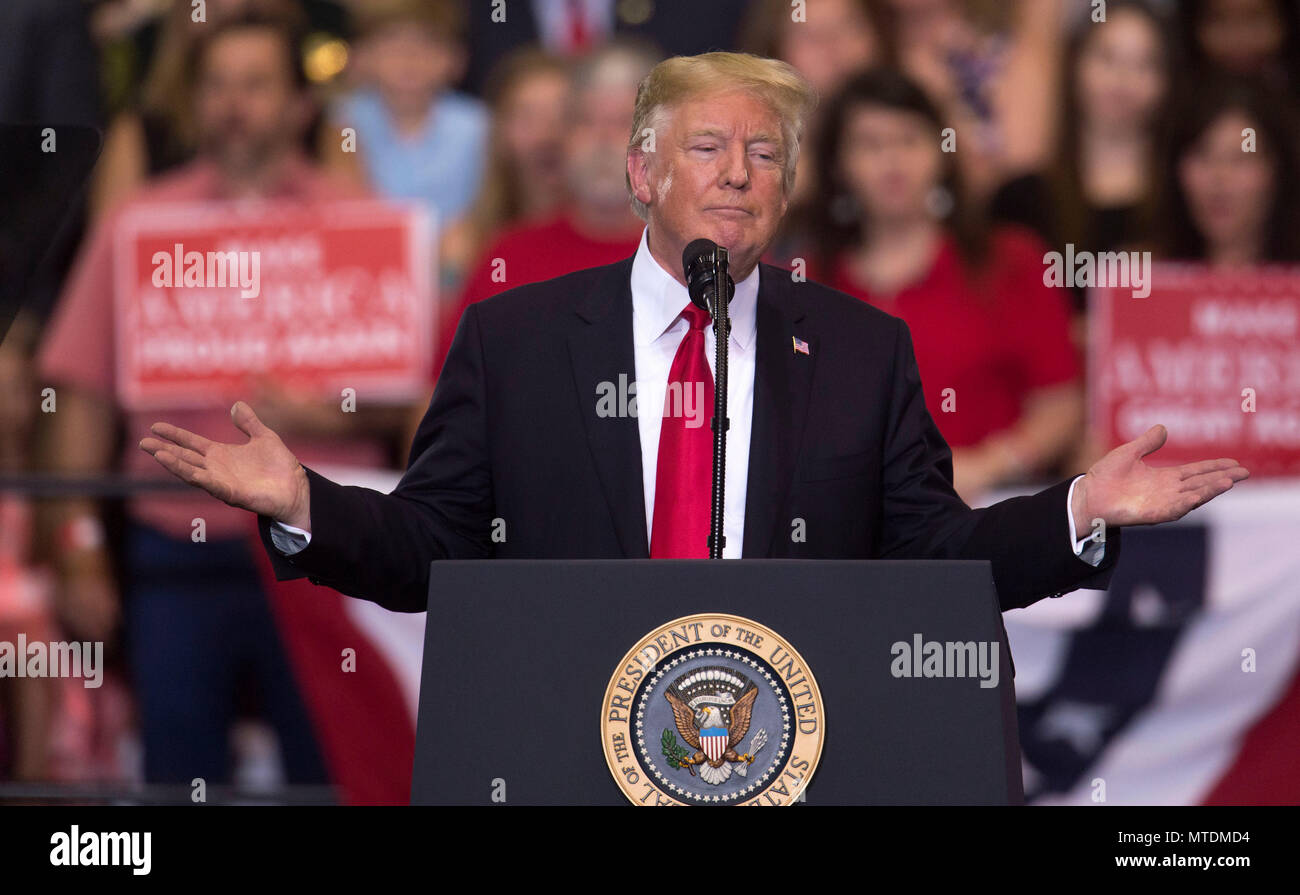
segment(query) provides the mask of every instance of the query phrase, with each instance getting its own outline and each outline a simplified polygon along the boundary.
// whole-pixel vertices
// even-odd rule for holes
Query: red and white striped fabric
[[[348,804],[405,804],[409,802],[425,623],[424,613],[394,613],[368,601],[351,598],[302,579],[277,583],[259,542],[257,556],[283,638],[317,734],[330,777]],[[401,477],[396,473],[323,468],[318,471],[337,482],[390,492]]]
[[[1174,524],[1125,530],[1124,555],[1107,591],[1079,591],[1004,615],[1014,657],[1026,794],[1031,804],[1300,804],[1300,635],[1300,480],[1248,481]]]
[[[1079,591],[1004,615],[1014,655],[1027,800],[1037,804],[1300,804],[1300,619],[1300,480],[1248,481],[1172,525],[1126,529],[1123,558],[1108,591]],[[272,601],[317,728],[332,777],[352,804],[406,803],[409,795],[425,616],[392,612],[301,580],[274,584]],[[322,469],[333,480],[390,491],[397,475]],[[355,671],[344,671],[344,649],[355,649]]]

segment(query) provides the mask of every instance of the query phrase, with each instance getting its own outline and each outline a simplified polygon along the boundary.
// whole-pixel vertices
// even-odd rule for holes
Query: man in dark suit
[[[464,558],[574,558],[703,557],[707,552],[714,358],[707,314],[690,303],[680,262],[685,244],[704,236],[728,248],[737,289],[730,305],[729,419],[724,557],[989,559],[1004,610],[1083,586],[1104,587],[1119,553],[1121,526],[1175,520],[1249,474],[1229,458],[1157,470],[1141,460],[1165,441],[1162,426],[1111,452],[1084,475],[1031,495],[972,511],[952,489],[951,454],[926,409],[908,330],[903,322],[855,299],[758,263],[786,210],[803,124],[813,102],[805,81],[783,62],[722,53],[670,59],[655,68],[638,93],[628,156],[628,183],[634,209],[648,224],[633,258],[510,291],[470,307],[462,319],[429,408],[415,439],[407,472],[392,495],[338,485],[303,467],[244,402],[235,403],[231,416],[248,443],[223,445],[162,422],[140,444],[169,471],[231,504],[256,512],[278,576],[302,577],[401,611],[424,609],[430,560]]]

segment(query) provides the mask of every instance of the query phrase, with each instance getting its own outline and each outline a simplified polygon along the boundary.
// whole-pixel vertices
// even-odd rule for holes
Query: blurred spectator
[[[802,9],[802,18],[795,19],[793,6],[784,0],[755,0],[745,25],[741,46],[743,51],[783,60],[801,72],[823,100],[833,95],[850,75],[870,67],[892,64],[895,56],[889,42],[893,35],[886,27],[883,0],[810,0]],[[814,115],[801,143],[801,162],[797,167],[795,184],[790,196],[792,205],[798,206],[807,195],[812,181],[810,162],[815,156],[821,116]],[[792,216],[783,228],[787,233],[798,232],[803,222]],[[773,253],[779,255],[788,237],[781,236]]]
[[[100,121],[97,57],[89,32],[85,7],[75,0],[13,0],[0,5],[0,122],[30,124],[33,141],[49,126],[58,140],[66,125],[97,127]],[[43,264],[28,263],[26,258],[5,257],[0,312],[0,475],[20,475],[29,469],[32,427],[40,394],[34,380],[33,357],[39,326],[49,312],[74,254],[83,224],[81,208],[67,215],[59,208],[64,224],[48,248]],[[34,782],[64,776],[70,752],[89,745],[86,740],[70,737],[76,717],[69,695],[82,686],[80,680],[0,677],[0,778]],[[54,613],[52,577],[33,549],[32,501],[20,493],[0,491],[0,641],[13,643],[21,632],[31,642],[49,642],[62,636]],[[21,296],[17,308],[8,304],[13,296]],[[33,226],[29,220],[20,220],[18,226]],[[82,690],[80,707],[88,705]]]
[[[0,492],[0,641],[13,643],[20,631],[32,642],[48,642],[57,638],[48,571],[33,562],[31,547],[31,503],[20,494]],[[39,780],[49,777],[52,727],[58,680],[40,678],[13,679],[0,676],[0,779]],[[35,416],[38,390],[32,377],[31,358],[36,330],[31,316],[21,315],[0,343],[0,475],[25,471],[29,436]]]
[[[584,58],[575,71],[567,105],[564,145],[564,166],[569,204],[553,218],[508,229],[492,242],[467,280],[461,301],[443,322],[436,362],[439,368],[463,310],[470,304],[513,287],[620,260],[635,253],[644,226],[631,210],[626,185],[627,149],[638,85],[659,59],[653,51],[637,43],[613,42]]]
[[[886,11],[882,0],[810,0],[803,6],[803,18],[794,19],[792,4],[783,0],[757,0],[751,6],[744,28],[740,45],[743,51],[786,61],[799,70],[823,99],[831,97],[850,75],[860,70],[892,62],[891,34],[884,24]]]
[[[97,218],[140,187],[146,180],[192,160],[199,149],[197,127],[192,104],[194,68],[193,59],[198,43],[209,30],[248,11],[260,11],[291,21],[300,39],[307,20],[299,0],[215,0],[206,4],[206,20],[195,22],[193,5],[182,0],[169,3],[158,27],[156,46],[151,46],[147,76],[140,90],[139,101],[112,121],[105,137],[105,146],[93,179],[90,200],[91,216]],[[313,125],[303,132],[305,145],[313,146]]]
[[[534,45],[564,56],[578,56],[616,37],[647,40],[671,55],[688,55],[735,46],[737,29],[750,0],[708,0],[707,6],[676,0],[515,0],[500,4],[474,0],[470,22],[470,64],[466,87],[481,95],[490,74],[502,58],[520,47]]]
[[[1051,155],[1060,77],[1063,5],[1057,0],[889,0],[894,42],[902,68],[925,88],[957,135],[957,153],[968,192],[983,202],[1001,182],[1044,166]]]
[[[568,66],[558,57],[537,49],[522,49],[505,58],[488,80],[487,95],[492,121],[486,166],[477,198],[465,214],[444,230],[439,254],[441,294],[457,299],[469,266],[485,248],[487,240],[503,230],[525,222],[535,222],[554,213],[565,199],[564,165],[565,111],[569,88]]]
[[[1164,145],[1161,163],[1162,180],[1156,219],[1160,225],[1156,242],[1156,259],[1201,261],[1220,266],[1300,262],[1300,142],[1294,108],[1288,96],[1252,80],[1217,78],[1189,89],[1178,107]]]
[[[1030,226],[1057,249],[1069,243],[1078,251],[1105,252],[1148,238],[1151,194],[1156,181],[1155,156],[1168,109],[1168,97],[1177,77],[1176,45],[1161,14],[1146,0],[1111,0],[1104,23],[1082,18],[1073,34],[1066,54],[1064,87],[1058,114],[1059,147],[1046,173],[1026,175],[1004,184],[992,200],[990,214],[993,219]],[[1080,311],[1084,303],[1083,289],[1071,290]]]
[[[811,234],[810,277],[856,296],[904,319],[910,328],[929,410],[954,452],[955,487],[970,502],[993,488],[1051,470],[1078,436],[1082,420],[1080,361],[1069,339],[1067,297],[1043,283],[1043,244],[1028,231],[1002,227],[986,234],[963,194],[954,154],[942,152],[935,137],[944,126],[937,108],[914,81],[892,70],[876,70],[853,78],[828,107],[813,209],[825,210]]]
[[[1300,8],[1294,0],[1184,0],[1180,4],[1186,42],[1196,71],[1217,70],[1228,74],[1260,78],[1276,89],[1291,90],[1293,97],[1300,96]]]
[[[1218,75],[1209,80],[1184,84],[1172,109],[1155,168],[1160,173],[1153,197],[1153,233],[1125,248],[1150,248],[1156,261],[1200,262],[1229,270],[1263,264],[1300,263],[1300,136],[1289,94],[1265,86],[1259,79]],[[1080,472],[1105,454],[1109,446],[1091,426],[1069,465]],[[1248,142],[1248,128],[1253,134],[1253,143]]]
[[[465,66],[464,13],[457,0],[373,0],[359,8],[356,53],[364,84],[333,107],[323,138],[329,161],[346,169],[359,165],[365,181],[380,195],[421,201],[441,226],[462,213],[476,193],[482,175],[489,120],[482,102],[449,89],[461,76]],[[354,149],[345,149],[341,130],[349,127],[355,131]]]
[[[192,18],[197,9],[192,0],[84,0],[83,5],[91,8],[91,29],[96,43],[101,48],[104,97],[111,118],[137,106],[145,79],[157,80],[158,71],[151,73],[161,55],[170,55],[174,75],[178,75],[188,52],[177,54],[176,27],[182,18]],[[346,39],[349,35],[348,15],[342,0],[292,0],[292,5],[303,12],[309,33],[304,51],[312,81],[328,81],[341,67],[338,50],[343,49],[342,58],[346,58]],[[214,22],[252,6],[248,0],[206,0],[203,10],[208,22]],[[263,5],[258,8],[285,13],[289,5]]]
[[[130,661],[142,718],[146,778],[151,782],[230,781],[229,731],[241,697],[251,692],[278,735],[288,782],[324,782],[323,766],[254,564],[246,518],[196,492],[136,496],[129,501],[125,565],[128,596],[120,608],[93,502],[61,501],[52,520],[60,537],[58,595],[63,615],[78,634],[91,640],[109,637],[123,609]],[[332,182],[301,155],[301,139],[311,109],[292,27],[278,17],[249,13],[208,26],[196,48],[193,108],[198,158],[143,188],[124,210],[146,203],[264,197],[308,201],[357,196],[355,188]],[[39,356],[40,382],[57,384],[57,412],[49,414],[43,458],[54,472],[100,474],[117,462],[113,300],[113,250],[119,215],[114,212],[97,225],[62,298]],[[382,466],[387,459],[384,435],[399,428],[408,410],[343,414],[316,401],[271,392],[253,401],[263,419],[284,435],[304,462]],[[208,409],[172,408],[126,413],[125,470],[139,477],[156,478],[167,474],[133,445],[160,415],[198,432],[217,437],[230,428],[225,407]],[[207,541],[191,540],[195,519],[205,520]]]

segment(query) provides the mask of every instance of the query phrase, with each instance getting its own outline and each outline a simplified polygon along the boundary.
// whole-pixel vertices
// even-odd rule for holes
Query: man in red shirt
[[[237,692],[253,680],[261,708],[278,732],[288,782],[324,782],[323,766],[248,547],[248,524],[242,514],[195,493],[151,493],[128,500],[125,562],[127,599],[119,606],[96,506],[92,500],[64,500],[54,509],[62,612],[87,638],[107,638],[124,610],[130,659],[143,727],[146,778],[151,782],[229,781],[229,727],[235,716]],[[57,411],[49,415],[48,463],[55,471],[86,474],[107,471],[114,461],[117,412],[114,343],[114,240],[121,218],[133,206],[181,201],[274,199],[310,203],[357,197],[357,189],[329,179],[297,151],[310,112],[294,34],[272,18],[249,16],[209,27],[199,52],[194,109],[202,146],[198,160],[151,184],[102,222],[84,247],[47,332],[37,362],[42,382],[56,385]],[[351,415],[289,393],[265,395],[302,450],[327,463],[386,466],[385,419],[364,410]],[[226,406],[167,411],[214,435],[229,425]],[[160,470],[136,449],[123,452],[123,470],[133,477],[158,477]],[[132,434],[148,425],[155,413],[125,412],[125,431]],[[192,540],[196,519],[203,519],[205,539]],[[404,413],[382,413],[397,422]]]
[[[626,146],[638,84],[658,60],[643,47],[616,42],[592,54],[577,67],[571,86],[569,123],[566,129],[565,164],[570,201],[559,215],[541,223],[521,225],[504,231],[493,242],[468,277],[460,301],[440,328],[441,344],[434,360],[439,369],[462,313],[471,304],[517,286],[549,279],[566,273],[627,258],[636,252],[643,226],[629,206],[625,182]]]

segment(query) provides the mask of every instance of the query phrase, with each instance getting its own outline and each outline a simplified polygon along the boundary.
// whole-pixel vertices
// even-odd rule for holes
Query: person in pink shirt
[[[323,766],[248,547],[249,527],[238,511],[213,504],[203,493],[152,491],[129,497],[124,545],[125,599],[119,603],[97,508],[91,500],[61,500],[50,523],[57,534],[58,586],[63,612],[86,639],[107,639],[122,615],[144,736],[146,778],[151,782],[229,781],[229,730],[239,698],[252,691],[279,735],[288,782],[324,782]],[[118,451],[113,309],[114,239],[123,214],[139,204],[249,198],[312,203],[359,197],[358,188],[330,178],[298,152],[311,111],[294,32],[273,17],[251,14],[212,26],[196,55],[195,111],[202,143],[198,159],[146,186],[102,220],[83,249],[47,331],[37,361],[42,384],[56,387],[56,412],[49,414],[45,456],[52,472],[90,474],[110,471]],[[385,436],[398,431],[408,409],[358,407],[356,414],[281,390],[267,391],[260,398],[291,433],[296,449],[322,463],[377,467],[389,465],[391,443]],[[195,430],[218,435],[229,425],[227,406],[165,411]],[[134,479],[167,475],[133,446],[122,453],[121,470]],[[126,433],[144,432],[160,411],[123,413]],[[204,519],[207,540],[192,540],[195,519]]]

